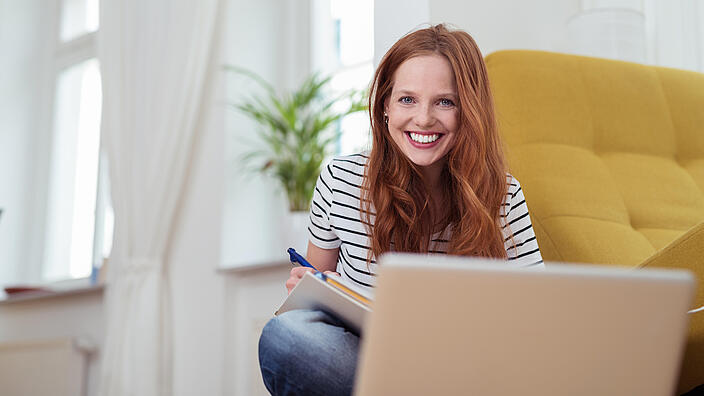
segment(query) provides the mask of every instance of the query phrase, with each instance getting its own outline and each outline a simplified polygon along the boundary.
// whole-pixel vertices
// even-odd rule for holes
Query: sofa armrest
[[[698,308],[704,305],[704,223],[700,223],[689,230],[683,235],[643,262],[639,267],[654,267],[687,269],[693,272],[698,282],[695,298],[692,308]],[[689,335],[688,336],[677,390],[679,395],[699,385],[704,384],[704,311],[690,315]]]
[[[693,227],[680,237],[656,253],[640,264],[640,267],[651,267],[687,269],[693,272],[697,280],[698,284],[697,290],[692,308],[697,308],[704,305],[704,222]]]

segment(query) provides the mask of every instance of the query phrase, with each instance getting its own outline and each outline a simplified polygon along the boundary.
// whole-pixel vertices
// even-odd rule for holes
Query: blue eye
[[[449,99],[443,98],[442,100],[441,98],[439,102],[441,106],[449,107],[454,106],[454,102],[453,101]]]
[[[413,99],[412,98],[408,96],[404,96],[399,99],[399,103],[400,102],[404,104],[409,104],[413,103]]]

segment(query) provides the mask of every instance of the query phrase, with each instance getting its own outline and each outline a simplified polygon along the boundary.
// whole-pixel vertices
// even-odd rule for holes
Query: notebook
[[[348,327],[359,334],[363,328],[366,318],[371,311],[372,294],[358,287],[353,283],[334,275],[324,275],[320,273],[315,274],[307,271],[275,313],[275,316],[293,309],[317,309],[330,313],[342,321]]]
[[[687,312],[693,297],[696,283],[689,272],[679,270],[633,269],[585,265],[548,264],[546,269],[533,270],[508,267],[505,262],[469,258],[389,254],[381,257],[373,310],[365,325],[355,386],[356,395],[670,395],[674,392],[688,324]]]

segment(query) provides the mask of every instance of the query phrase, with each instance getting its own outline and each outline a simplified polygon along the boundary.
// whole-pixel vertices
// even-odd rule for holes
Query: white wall
[[[399,2],[391,0],[374,0],[374,66],[378,65],[386,51],[401,37],[407,33],[421,26],[430,22],[430,0],[409,0],[404,2],[402,7],[399,7]]]
[[[560,52],[573,52],[569,42],[567,21],[581,11],[599,8],[623,8],[637,10],[645,15],[647,63],[704,72],[704,3],[697,0],[677,0],[671,1],[649,0],[495,0],[491,1],[475,0],[413,0],[401,7],[395,0],[375,0],[375,63],[381,58],[390,45],[408,31],[424,23],[448,23],[471,34],[485,56],[498,50],[507,49],[530,49]]]
[[[499,0],[490,1],[476,0],[413,0],[409,6],[399,7],[399,3],[392,0],[376,0],[375,5],[375,60],[380,59],[391,44],[407,32],[423,23],[447,23],[466,31],[474,38],[485,56],[492,52],[503,49],[532,49],[554,51],[564,51],[568,48],[566,21],[581,9],[580,0],[535,0],[531,1]]]
[[[467,31],[475,40],[485,56],[500,49],[532,49],[554,51],[564,51],[568,48],[566,21],[580,10],[581,5],[579,0],[538,0],[526,1],[504,0],[487,1],[475,0],[466,1],[448,0],[432,0],[430,4],[430,18],[433,23],[447,22]]]
[[[680,0],[672,1],[644,0],[643,10],[646,18],[647,41],[649,52],[649,63],[657,65],[704,72],[704,2],[697,0]]]
[[[223,347],[226,353],[225,368],[225,395],[240,395],[245,396],[268,395],[262,379],[258,363],[258,342],[262,329],[278,306],[285,299],[286,291],[283,281],[287,276],[291,267],[283,261],[281,265],[264,268],[252,269],[246,271],[230,270],[223,272],[226,283],[225,343]]]

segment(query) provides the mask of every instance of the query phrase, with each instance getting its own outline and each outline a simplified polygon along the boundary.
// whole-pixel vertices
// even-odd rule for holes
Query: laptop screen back
[[[510,268],[506,262],[458,257],[391,254],[382,257],[372,314],[365,326],[355,391],[360,395],[488,395],[511,394],[560,395],[665,395],[674,392],[687,326],[687,313],[694,291],[692,275],[684,271],[640,270],[609,267],[548,264],[547,268],[538,270]]]

